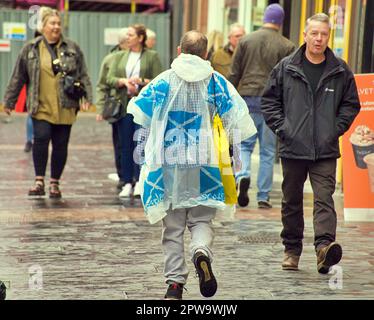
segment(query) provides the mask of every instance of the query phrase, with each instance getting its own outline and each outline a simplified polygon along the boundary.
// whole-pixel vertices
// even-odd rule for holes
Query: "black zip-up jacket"
[[[316,95],[313,94],[311,86],[302,69],[302,61],[306,47],[305,43],[293,54],[283,59],[272,71],[263,95],[261,104],[263,115],[268,126],[280,138],[279,153],[280,157],[284,158],[314,160],[340,157],[338,138],[348,130],[360,110],[360,103],[353,73],[343,60],[336,57],[330,49],[326,48],[326,67],[318,85]]]

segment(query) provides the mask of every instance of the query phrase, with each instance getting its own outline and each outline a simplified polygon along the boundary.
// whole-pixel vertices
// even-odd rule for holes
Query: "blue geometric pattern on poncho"
[[[218,168],[210,167],[202,167],[200,171],[200,190],[201,198],[205,200],[212,199],[212,200],[223,201],[225,200],[224,191],[220,172]]]
[[[165,138],[164,136],[165,145],[164,143],[165,148],[172,146],[181,146],[185,150],[190,144],[194,144],[194,145],[198,143],[198,138],[201,126],[201,122],[202,118],[199,114],[190,112],[180,111],[170,111],[168,115],[168,120],[165,132]]]
[[[215,106],[217,108],[218,114],[221,117],[233,107],[233,102],[231,98],[227,84],[224,78],[216,73],[214,73],[210,80],[208,87],[208,103]]]
[[[136,104],[141,110],[144,113],[151,118],[153,114],[155,107],[161,107],[166,99],[169,93],[169,84],[164,80],[162,79],[155,84],[151,84],[144,89],[139,97],[136,102]]]
[[[165,191],[163,177],[163,172],[162,167],[156,171],[150,172],[147,178],[144,183],[143,202],[144,207],[147,208],[157,205],[164,200]]]

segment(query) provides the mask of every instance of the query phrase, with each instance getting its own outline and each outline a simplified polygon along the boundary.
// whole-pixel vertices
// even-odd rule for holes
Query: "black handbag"
[[[103,119],[109,122],[109,123],[113,123],[117,121],[121,118],[123,109],[123,106],[120,99],[119,99],[114,96],[110,96],[110,95],[106,97],[102,114]]]
[[[43,40],[51,56],[52,60],[52,69],[55,75],[61,72],[63,80],[63,89],[65,94],[71,99],[78,101],[82,98],[87,96],[86,91],[82,82],[70,75],[66,74],[63,70],[61,66],[61,62],[58,58],[56,53],[49,44],[45,37],[43,35]]]
[[[66,95],[71,99],[79,101],[81,98],[86,97],[86,91],[82,82],[69,75],[63,74],[63,89]]]

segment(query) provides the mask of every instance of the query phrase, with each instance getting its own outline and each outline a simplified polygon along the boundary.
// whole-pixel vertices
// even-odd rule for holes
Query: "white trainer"
[[[131,183],[127,183],[122,189],[123,190],[119,193],[119,197],[122,198],[129,198],[131,194],[132,190],[132,186]]]
[[[108,175],[108,179],[118,182],[119,181],[119,177],[117,173],[111,173],[109,174]]]
[[[134,189],[134,197],[140,197],[141,193],[141,187],[139,182],[136,182]]]

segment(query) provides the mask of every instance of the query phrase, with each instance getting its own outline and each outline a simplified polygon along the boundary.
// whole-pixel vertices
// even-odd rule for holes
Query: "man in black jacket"
[[[330,35],[329,17],[321,13],[313,16],[307,20],[304,36],[305,42],[294,54],[282,60],[272,71],[263,95],[262,109],[266,123],[280,139],[280,155],[283,171],[283,182],[282,217],[283,229],[281,235],[285,249],[285,256],[282,266],[284,270],[297,270],[301,253],[304,226],[303,209],[303,189],[308,173],[311,183],[314,196],[314,206],[313,217],[315,237],[314,243],[317,256],[317,270],[321,273],[328,273],[331,266],[337,264],[342,256],[342,247],[335,242],[337,221],[333,198],[335,189],[336,161],[340,156],[338,138],[348,130],[360,110],[359,98],[353,74],[345,62],[339,58],[327,47]]]

